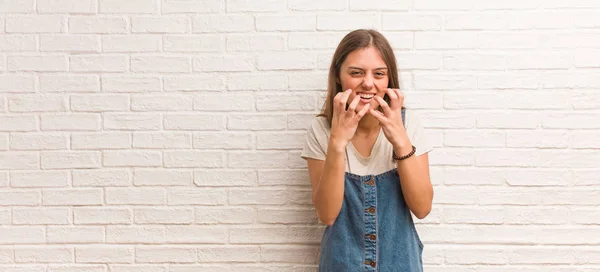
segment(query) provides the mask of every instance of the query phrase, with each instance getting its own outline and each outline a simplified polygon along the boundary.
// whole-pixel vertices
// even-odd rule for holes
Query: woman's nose
[[[373,86],[373,80],[372,76],[366,75],[363,79],[363,84],[362,82],[363,88],[364,88],[368,90],[372,88]]]

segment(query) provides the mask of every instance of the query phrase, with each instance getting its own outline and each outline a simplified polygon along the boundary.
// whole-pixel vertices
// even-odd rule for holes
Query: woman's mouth
[[[373,99],[375,95],[376,94],[370,93],[360,93],[358,94],[360,97],[360,101],[363,103],[370,103]]]

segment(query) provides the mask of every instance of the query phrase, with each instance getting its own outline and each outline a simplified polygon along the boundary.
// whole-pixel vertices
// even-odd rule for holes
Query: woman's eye
[[[354,71],[350,73],[352,74],[350,75],[357,75],[362,74],[360,73],[362,72]]]

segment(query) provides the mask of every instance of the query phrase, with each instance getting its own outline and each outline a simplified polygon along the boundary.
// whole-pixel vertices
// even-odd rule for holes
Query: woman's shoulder
[[[330,130],[330,126],[325,116],[317,115],[312,119],[309,127],[316,132],[329,132]]]

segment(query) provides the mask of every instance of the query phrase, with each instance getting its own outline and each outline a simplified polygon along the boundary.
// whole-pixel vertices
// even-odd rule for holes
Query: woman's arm
[[[312,159],[308,159],[308,167],[312,188],[312,200],[319,219],[328,226],[332,225],[339,214],[342,206],[344,194],[344,179],[345,167],[344,162],[345,146],[337,144],[334,140],[330,140],[325,161]]]
[[[422,219],[426,217],[430,212],[432,208],[433,192],[433,187],[431,183],[430,176],[428,154],[427,153],[417,156],[412,156],[406,159],[397,161],[397,167],[403,194],[406,203],[409,208],[417,218]],[[394,147],[394,151],[399,157],[409,153],[412,149],[412,146],[406,136],[407,142],[401,147]]]

